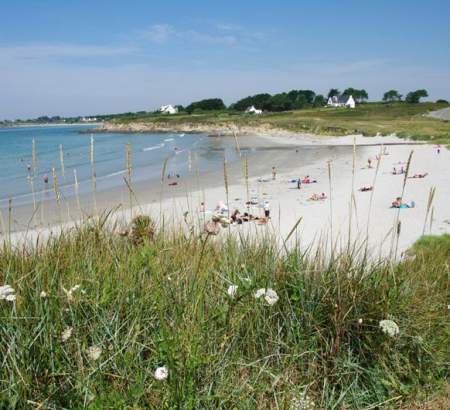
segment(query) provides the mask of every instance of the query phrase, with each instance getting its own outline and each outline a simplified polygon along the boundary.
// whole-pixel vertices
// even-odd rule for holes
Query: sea
[[[77,189],[80,195],[90,192],[93,186],[92,177],[95,173],[96,187],[98,191],[107,190],[125,184],[124,177],[128,176],[127,163],[127,145],[130,153],[129,158],[132,169],[132,181],[160,180],[165,162],[165,176],[184,176],[197,172],[212,171],[223,167],[224,155],[229,162],[235,160],[237,156],[232,144],[224,143],[222,139],[203,134],[183,133],[89,133],[93,125],[35,126],[0,128],[0,208],[6,208],[10,203],[14,206],[32,203],[33,199],[37,201],[54,197],[56,185],[58,195],[73,196]],[[94,167],[91,160],[91,146],[93,146]],[[33,162],[33,139],[36,154]]]

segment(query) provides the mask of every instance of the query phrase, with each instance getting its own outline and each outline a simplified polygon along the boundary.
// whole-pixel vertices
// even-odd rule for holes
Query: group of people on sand
[[[297,189],[301,189],[301,185],[304,184],[318,183],[317,182],[317,180],[315,180],[311,179],[309,175],[308,175],[303,178],[297,178]]]
[[[225,214],[229,212],[227,205],[223,201],[219,201],[214,210],[214,214],[212,215],[211,219],[205,222],[204,229],[205,232],[216,235],[220,230],[220,226],[225,227],[229,226],[231,224],[240,225],[246,222],[256,221],[260,225],[267,224],[270,218],[270,205],[268,201],[264,201],[264,203],[260,205],[264,211],[264,216],[256,216],[248,212],[241,213],[239,209],[235,209],[228,218]],[[199,209],[200,212],[204,213],[206,212],[205,203],[201,202]]]
[[[231,214],[230,218],[232,222],[232,223],[239,224],[239,225],[244,223],[245,222],[257,221],[258,224],[266,224],[270,218],[270,212],[269,210],[265,211],[265,215],[266,216],[262,217],[255,216],[247,212],[241,213],[238,209],[234,209],[236,210]]]
[[[405,166],[400,166],[402,167],[398,170],[394,165],[392,173],[394,175],[401,175],[406,173],[406,171],[404,167]]]

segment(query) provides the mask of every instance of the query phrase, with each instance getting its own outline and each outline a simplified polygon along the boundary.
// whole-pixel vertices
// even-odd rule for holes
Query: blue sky
[[[431,99],[450,98],[450,0],[363,0],[191,1],[173,0],[166,2],[143,0],[118,1],[114,0],[26,0],[3,0],[1,6],[0,43],[0,118],[22,118],[43,115],[80,115],[153,109],[165,103],[184,104],[200,98],[221,97],[228,103],[257,92],[278,92],[293,89],[311,89],[324,94],[332,87],[343,89],[349,86],[366,89],[372,99],[379,99],[384,91],[395,87],[402,93],[419,88],[427,88]]]

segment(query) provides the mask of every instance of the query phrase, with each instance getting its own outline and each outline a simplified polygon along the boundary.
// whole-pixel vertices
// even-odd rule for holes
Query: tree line
[[[293,90],[272,95],[268,93],[261,93],[246,97],[241,99],[227,107],[221,98],[211,98],[193,102],[186,107],[178,106],[179,111],[184,111],[190,114],[195,112],[224,110],[229,109],[237,111],[243,111],[252,106],[258,109],[270,112],[278,112],[315,107],[322,107],[326,105],[328,98],[337,97],[353,96],[356,103],[361,104],[368,101],[369,96],[366,90],[350,87],[341,92],[339,89],[334,88],[330,89],[327,95],[317,94],[311,90]],[[408,93],[405,98],[396,90],[389,90],[384,93],[382,101],[386,103],[398,102],[415,103],[419,103],[422,98],[428,97],[428,92],[424,89],[419,89]],[[445,103],[448,101],[442,100],[436,102]]]

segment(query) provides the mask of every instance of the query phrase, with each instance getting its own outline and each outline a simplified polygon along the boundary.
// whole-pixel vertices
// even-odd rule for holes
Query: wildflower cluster
[[[399,333],[399,327],[394,321],[390,320],[382,320],[379,322],[379,326],[383,333],[387,334],[388,336],[393,337],[397,336]]]
[[[274,305],[279,299],[278,295],[277,294],[273,289],[269,288],[265,289],[266,288],[260,288],[255,292],[254,296],[257,300],[258,299],[263,296],[268,305]]]
[[[0,286],[0,300],[4,300],[8,301],[13,302],[16,300],[15,290],[9,285],[2,285],[4,286]]]

